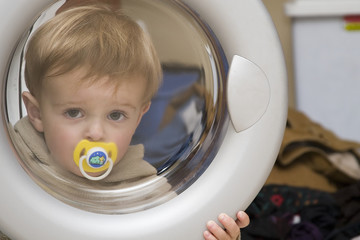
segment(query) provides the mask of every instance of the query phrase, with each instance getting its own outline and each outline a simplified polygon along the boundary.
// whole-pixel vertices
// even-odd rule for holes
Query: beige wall
[[[295,107],[295,98],[294,77],[293,63],[292,48],[292,40],[291,23],[291,19],[285,15],[284,10],[284,3],[289,0],[263,0],[264,5],[266,6],[273,20],[278,32],[283,49],[285,58],[288,75],[289,89],[289,106]]]

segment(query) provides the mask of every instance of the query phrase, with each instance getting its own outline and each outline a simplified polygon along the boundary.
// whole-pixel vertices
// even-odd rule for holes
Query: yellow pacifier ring
[[[114,162],[112,159],[117,159],[117,148],[115,143],[91,142],[87,140],[81,140],[77,145],[74,151],[73,158],[83,176],[90,180],[100,180],[108,176],[113,168]],[[88,173],[96,173],[101,172],[106,170],[105,173],[97,177],[90,176]]]

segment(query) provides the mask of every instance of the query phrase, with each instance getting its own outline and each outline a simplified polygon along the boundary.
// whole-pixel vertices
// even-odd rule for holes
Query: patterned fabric
[[[242,230],[242,240],[268,240],[272,239],[319,240],[325,239],[330,240],[336,240],[349,239],[360,236],[360,219],[357,218],[352,221],[346,221],[343,209],[350,206],[344,206],[342,201],[339,201],[338,196],[344,196],[343,191],[333,194],[326,192],[308,188],[294,187],[283,185],[268,185],[263,187],[260,192],[247,210],[251,221],[249,226]],[[359,197],[356,194],[351,196],[345,197],[342,199],[351,199],[356,207],[352,215],[360,215],[359,209],[360,205]]]

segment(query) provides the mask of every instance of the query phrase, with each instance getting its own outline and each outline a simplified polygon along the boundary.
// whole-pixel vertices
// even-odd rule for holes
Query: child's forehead
[[[48,78],[51,83],[51,80],[59,80],[70,79],[73,84],[85,85],[90,84],[90,85],[95,84],[107,84],[119,86],[126,83],[130,82],[139,82],[146,81],[145,77],[138,73],[127,72],[123,73],[119,73],[115,72],[111,73],[105,72],[94,72],[91,68],[79,66],[69,71],[54,71],[49,74]]]
[[[68,90],[71,92],[75,92],[81,89],[92,87],[98,87],[102,89],[108,89],[107,94],[117,95],[119,91],[127,90],[132,91],[140,86],[144,86],[146,81],[145,77],[144,77],[139,74],[111,74],[113,75],[95,73],[87,70],[86,68],[78,68],[72,71],[59,75],[55,75],[48,78],[43,86],[43,90],[47,91],[47,90],[51,89],[54,91]],[[64,88],[63,85],[67,85]]]

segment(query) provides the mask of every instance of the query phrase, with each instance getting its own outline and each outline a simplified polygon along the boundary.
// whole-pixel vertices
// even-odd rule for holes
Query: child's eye
[[[120,111],[113,111],[115,112],[111,112],[108,116],[108,120],[109,119],[113,121],[119,121],[126,117],[124,113]]]
[[[69,109],[71,110],[67,110],[65,113],[66,116],[70,118],[79,118],[83,116],[80,110],[76,109]]]

